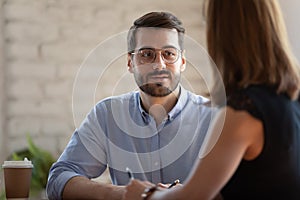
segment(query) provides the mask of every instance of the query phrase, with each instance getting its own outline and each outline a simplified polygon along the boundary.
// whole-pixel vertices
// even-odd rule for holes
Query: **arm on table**
[[[68,181],[63,191],[63,199],[89,199],[110,200],[117,200],[122,199],[122,198],[124,191],[124,186],[117,186],[109,184],[99,183],[91,180],[85,177],[79,176],[75,176]]]

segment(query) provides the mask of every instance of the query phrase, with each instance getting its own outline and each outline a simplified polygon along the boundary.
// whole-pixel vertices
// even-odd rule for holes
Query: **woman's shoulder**
[[[250,92],[248,88],[244,88],[246,89],[238,90],[236,91],[227,97],[227,106],[233,108],[231,109],[242,111],[246,111],[255,117],[261,119],[261,117],[256,105],[252,97],[251,90]]]

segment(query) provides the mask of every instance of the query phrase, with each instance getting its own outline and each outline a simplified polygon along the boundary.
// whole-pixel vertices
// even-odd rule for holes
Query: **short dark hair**
[[[135,48],[136,44],[135,36],[138,28],[145,27],[154,27],[161,28],[176,29],[178,33],[179,43],[180,48],[183,49],[183,44],[185,29],[182,25],[182,23],[177,17],[170,13],[166,12],[150,12],[135,20],[133,26],[130,27],[127,37],[127,42],[128,52],[132,52]]]

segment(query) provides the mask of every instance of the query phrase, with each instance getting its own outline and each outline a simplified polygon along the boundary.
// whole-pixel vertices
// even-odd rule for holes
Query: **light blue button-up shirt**
[[[63,189],[68,180],[75,176],[84,176],[90,178],[95,178],[101,175],[108,166],[113,184],[124,185],[129,182],[129,178],[125,168],[130,168],[133,173],[135,178],[142,180],[147,180],[154,183],[170,183],[177,179],[184,182],[198,157],[201,145],[204,139],[211,120],[211,108],[205,105],[208,101],[207,99],[187,91],[181,87],[181,94],[174,108],[168,113],[168,117],[159,125],[157,126],[154,118],[143,109],[141,104],[139,92],[133,92],[116,97],[112,97],[102,100],[94,107],[80,126],[74,133],[68,145],[58,160],[52,167],[50,171],[47,188],[47,194],[50,199],[61,199]]]

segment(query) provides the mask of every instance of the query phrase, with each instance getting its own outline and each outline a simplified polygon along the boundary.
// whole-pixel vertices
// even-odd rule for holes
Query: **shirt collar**
[[[183,108],[187,102],[188,100],[188,94],[187,90],[185,90],[180,84],[180,93],[179,98],[177,102],[170,112],[168,114],[168,119],[172,120],[178,113],[180,113]],[[138,91],[136,95],[138,103],[138,107],[141,113],[144,117],[148,115],[148,114],[143,108],[141,104],[140,94]]]
[[[180,93],[179,98],[176,104],[173,108],[168,114],[169,119],[172,120],[177,114],[181,112],[183,108],[186,104],[188,100],[187,90],[185,90],[182,86],[178,86],[180,87]]]

